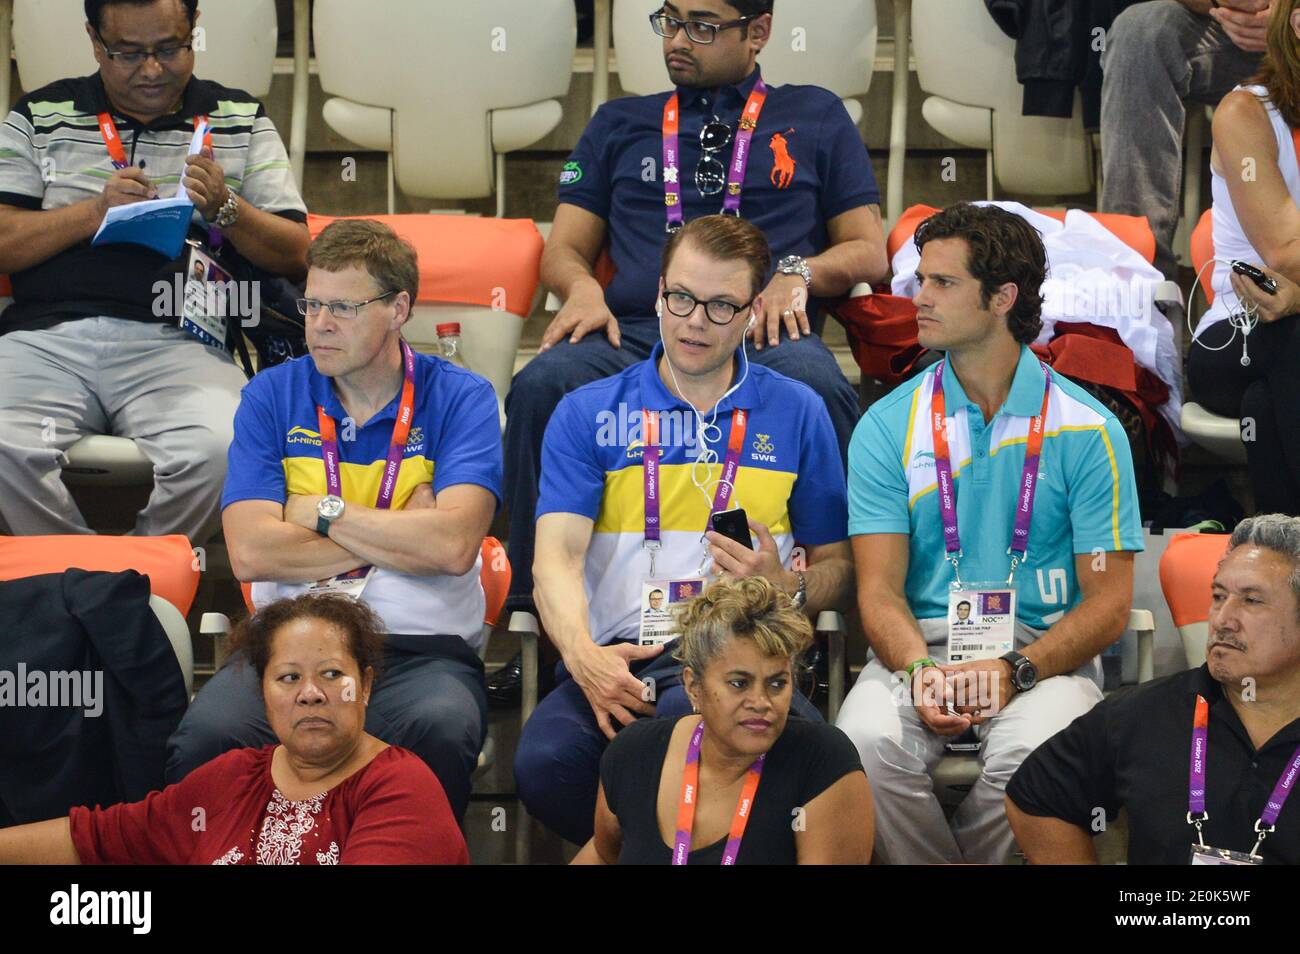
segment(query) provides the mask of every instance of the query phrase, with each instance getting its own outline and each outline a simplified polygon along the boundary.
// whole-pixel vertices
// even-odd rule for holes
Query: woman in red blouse
[[[235,639],[259,674],[269,723],[281,744],[226,752],[176,783],[137,802],[104,808],[74,808],[66,818],[0,830],[0,863],[114,864],[468,864],[467,847],[439,781],[420,758],[363,732],[366,708],[382,655],[384,625],[364,603],[328,595],[299,597],[270,604],[236,631]]]

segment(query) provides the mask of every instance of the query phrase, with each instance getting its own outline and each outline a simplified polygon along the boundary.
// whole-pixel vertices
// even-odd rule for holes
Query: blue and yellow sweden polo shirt
[[[285,502],[289,494],[324,495],[327,489],[316,408],[318,402],[338,421],[342,498],[370,507],[376,504],[401,393],[347,440],[344,422],[347,415],[328,378],[318,373],[309,355],[260,372],[244,388],[235,420],[222,506],[249,499]],[[488,381],[436,357],[416,354],[415,414],[391,507],[401,510],[418,484],[432,484],[435,494],[455,484],[479,484],[501,499],[502,461],[497,401]],[[479,579],[481,560],[464,576],[417,577],[379,568],[363,592],[364,601],[381,616],[391,634],[457,634],[477,649],[481,639],[485,600]],[[255,606],[302,593],[306,585],[259,582],[252,587]]]
[[[1077,385],[1054,372],[1026,560],[1016,572],[1018,620],[1035,629],[1047,629],[1081,600],[1073,556],[1101,551],[1141,551],[1143,544],[1133,468],[1127,437],[1115,417]],[[916,619],[945,617],[953,571],[946,558],[938,499],[930,410],[934,370],[923,371],[872,406],[856,428],[849,449],[849,534],[910,534],[910,557],[905,594]],[[1009,570],[1008,554],[1030,420],[1040,411],[1046,381],[1039,360],[1024,346],[1007,400],[987,425],[947,362],[943,373],[959,531],[964,554],[960,563],[963,582],[1005,581]]]
[[[656,368],[664,347],[659,342],[649,358],[612,377],[579,388],[562,399],[545,432],[537,516],[558,512],[584,515],[596,523],[584,567],[591,633],[598,644],[637,639],[639,624],[638,607],[641,583],[649,577],[649,556],[644,550],[643,409],[660,412],[662,549],[656,555],[655,579],[682,579],[696,576],[703,555],[702,540],[728,443],[732,411],[738,407],[750,411],[732,505],[743,507],[750,518],[770,528],[783,563],[789,567],[796,543],[806,548],[846,539],[846,488],[835,435],[823,402],[811,388],[764,367],[752,365],[741,387],[717,406],[717,432],[707,444],[719,462],[693,466],[708,495],[692,482],[692,468],[702,447],[693,411],[665,388]]]

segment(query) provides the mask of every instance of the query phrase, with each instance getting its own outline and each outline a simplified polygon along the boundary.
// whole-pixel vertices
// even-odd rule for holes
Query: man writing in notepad
[[[158,295],[154,286],[194,273],[197,253],[238,256],[262,273],[298,281],[306,274],[306,211],[276,129],[252,95],[195,78],[192,33],[199,15],[197,0],[86,0],[87,34],[100,70],[88,77],[60,80],[22,98],[0,128],[0,273],[11,275],[15,302],[0,314],[0,525],[14,534],[86,533],[86,523],[58,476],[68,449],[86,434],[111,434],[131,438],[154,465],[155,490],[133,525],[137,535],[181,533],[202,544],[215,532],[227,448],[244,378],[224,347],[233,317],[184,326],[172,294]],[[136,244],[90,245],[109,209],[184,192],[195,205],[191,241],[175,261]],[[195,131],[205,121],[210,128],[197,154],[190,154]]]

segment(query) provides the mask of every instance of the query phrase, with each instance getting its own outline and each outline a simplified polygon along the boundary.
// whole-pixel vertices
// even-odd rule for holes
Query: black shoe
[[[517,708],[521,703],[522,677],[522,653],[516,653],[514,657],[489,678],[486,683],[486,692],[490,705],[496,708]]]

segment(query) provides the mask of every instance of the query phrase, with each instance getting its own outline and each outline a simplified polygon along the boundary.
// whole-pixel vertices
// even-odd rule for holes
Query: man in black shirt
[[[1021,766],[1007,788],[1006,807],[1013,830],[1030,863],[1097,863],[1091,839],[1124,806],[1129,816],[1129,864],[1187,864],[1195,852],[1201,859],[1219,856],[1212,849],[1253,855],[1269,864],[1300,864],[1300,800],[1286,797],[1300,784],[1300,518],[1274,514],[1245,519],[1236,527],[1212,585],[1206,665],[1110,697],[1042,745]]]

